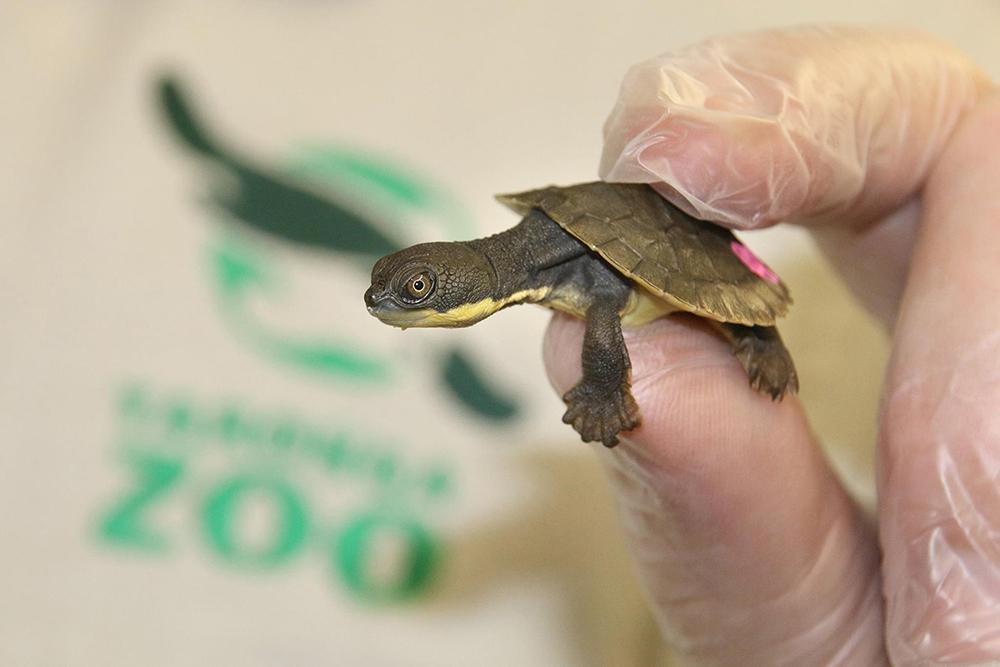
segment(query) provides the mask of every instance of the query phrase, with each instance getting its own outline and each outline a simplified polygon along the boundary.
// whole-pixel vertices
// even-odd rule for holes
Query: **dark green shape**
[[[99,535],[103,540],[119,546],[154,552],[167,551],[168,539],[149,525],[146,513],[154,502],[162,498],[182,477],[183,464],[176,460],[152,454],[132,452],[125,460],[135,475],[135,487],[124,495],[103,514],[98,526]]]
[[[363,200],[371,198],[379,204],[394,205],[408,211],[420,211],[434,217],[450,236],[461,237],[468,235],[472,228],[470,215],[452,197],[412,172],[404,170],[389,162],[376,160],[372,155],[343,148],[324,147],[298,151],[287,170],[291,176],[301,175],[306,178],[317,178],[337,185],[338,189],[349,192]],[[390,215],[384,221],[399,229],[404,217]]]
[[[379,513],[368,513],[357,517],[342,530],[336,543],[335,562],[338,571],[349,590],[362,600],[375,603],[396,602],[414,597],[425,590],[432,581],[439,562],[440,549],[437,542],[421,523],[409,518]],[[371,552],[374,538],[384,531],[397,534],[407,545],[404,563],[394,581],[377,581],[370,573],[368,564],[373,556]]]
[[[396,173],[394,169],[386,164],[374,164],[368,155],[356,155],[341,151],[335,153],[312,151],[295,161],[292,173],[319,173],[334,178],[341,178],[345,175],[353,176],[362,182],[370,183],[378,186],[379,191],[414,208],[428,208],[435,195],[407,174]]]
[[[212,135],[190,104],[180,84],[174,78],[166,77],[157,82],[159,105],[165,116],[167,123],[181,143],[205,159],[229,173],[235,183],[219,183],[212,190],[212,200],[237,221],[253,229],[282,240],[322,249],[374,258],[403,247],[382,233],[371,221],[317,193],[292,182],[281,173],[257,166],[224,147],[221,141]]]
[[[245,476],[235,476],[219,485],[206,500],[202,515],[204,535],[209,546],[227,562],[234,565],[256,569],[269,569],[282,564],[298,552],[305,542],[308,530],[308,514],[298,495],[292,487],[282,480]],[[233,520],[241,502],[252,494],[262,495],[273,502],[281,518],[271,544],[266,548],[254,550],[239,542],[233,531]]]
[[[449,351],[445,356],[440,369],[442,383],[456,399],[464,406],[487,419],[499,422],[509,420],[517,416],[519,411],[516,401],[495,389],[471,359],[461,350],[456,348]]]
[[[288,174],[258,166],[225,147],[209,130],[190,103],[182,85],[172,76],[163,76],[156,83],[158,105],[168,125],[180,143],[217,168],[222,168],[232,179],[220,179],[212,190],[212,201],[226,211],[235,222],[278,239],[327,251],[351,254],[368,261],[401,249],[403,244],[378,230],[380,226],[309,188],[293,182]],[[231,253],[228,247],[215,255],[217,276],[225,299],[225,313],[237,331],[273,359],[332,376],[380,380],[389,377],[385,363],[354,348],[323,341],[287,340],[264,331],[249,315],[239,297],[251,287],[266,286],[268,278],[259,266]],[[517,403],[490,386],[488,379],[465,354],[455,348],[448,353],[440,372],[444,385],[463,407],[486,419],[498,422],[517,417]],[[432,189],[410,181],[402,174],[368,162],[361,157],[344,154],[333,156],[311,155],[307,163],[322,170],[346,171],[361,180],[374,183],[398,201],[422,208],[452,209],[453,205]]]

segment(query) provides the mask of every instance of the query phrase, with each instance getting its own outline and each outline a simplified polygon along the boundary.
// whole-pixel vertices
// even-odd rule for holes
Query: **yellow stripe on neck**
[[[522,290],[500,300],[488,298],[476,302],[463,304],[445,312],[439,312],[430,308],[402,311],[383,316],[383,321],[394,326],[405,328],[414,327],[459,327],[471,325],[507,306],[523,302],[536,302],[542,300],[550,292],[549,288],[536,288],[538,289]]]
[[[517,292],[499,300],[488,298],[473,303],[463,304],[445,312],[434,312],[428,315],[429,324],[426,326],[460,326],[477,322],[505,307],[519,303],[541,301],[548,293],[550,288],[537,288]]]

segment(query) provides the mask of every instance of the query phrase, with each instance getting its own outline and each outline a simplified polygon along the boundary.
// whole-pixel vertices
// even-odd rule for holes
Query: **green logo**
[[[444,462],[403,457],[404,447],[367,439],[341,426],[283,411],[273,412],[233,399],[214,401],[184,393],[158,391],[147,383],[135,382],[122,388],[115,410],[117,429],[115,455],[124,472],[121,487],[99,512],[96,528],[98,540],[118,550],[155,557],[195,548],[233,571],[262,574],[282,572],[312,556],[324,564],[330,580],[354,599],[368,603],[391,603],[424,595],[438,572],[442,548],[438,537],[422,517],[453,494],[453,473]],[[328,495],[336,490],[336,511],[332,511]]]
[[[207,167],[212,183],[208,199],[215,217],[228,224],[209,252],[221,315],[235,336],[263,356],[282,365],[345,385],[383,387],[399,372],[434,372],[442,388],[459,405],[490,422],[506,422],[519,415],[519,407],[509,393],[490,380],[480,360],[457,347],[433,348],[420,342],[425,360],[415,367],[367,345],[363,333],[340,330],[335,319],[317,333],[294,333],[283,320],[265,322],[255,310],[261,303],[275,307],[294,301],[294,265],[282,261],[282,244],[324,254],[347,272],[343,289],[332,291],[328,302],[311,306],[341,313],[361,313],[361,294],[374,260],[414,242],[422,230],[442,238],[468,236],[473,227],[459,204],[444,191],[412,173],[364,153],[335,147],[314,147],[296,152],[280,167],[265,167],[241,155],[211,134],[176,81],[167,78],[158,83],[158,101],[173,135]]]
[[[115,398],[114,462],[121,479],[100,506],[91,532],[102,545],[155,560],[194,551],[236,573],[268,576],[318,561],[330,582],[351,599],[367,603],[391,603],[427,596],[448,551],[429,517],[455,502],[454,473],[449,463],[433,455],[416,456],[411,446],[339,418],[268,409],[242,398],[211,398],[141,380],[127,383]],[[325,382],[335,391],[365,392],[381,399],[404,373],[434,373],[448,401],[490,423],[505,424],[519,415],[519,405],[485,373],[482,360],[453,345],[435,346],[414,337],[405,356],[371,343],[370,328],[382,326],[366,315],[361,296],[374,260],[426,235],[457,237],[472,233],[471,221],[453,197],[422,178],[365,153],[334,147],[311,147],[295,151],[277,167],[260,166],[209,133],[174,80],[157,81],[157,107],[180,144],[198,158],[210,187],[206,204],[215,229],[207,251],[210,281],[223,323],[241,345],[282,368]],[[301,294],[323,294],[323,304]]]

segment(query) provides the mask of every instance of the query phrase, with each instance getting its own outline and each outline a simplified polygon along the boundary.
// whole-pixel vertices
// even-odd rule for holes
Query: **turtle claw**
[[[641,421],[638,407],[627,386],[610,391],[581,382],[562,397],[568,408],[562,418],[563,422],[571,425],[580,435],[584,442],[601,442],[610,449],[618,444],[618,434],[636,428]]]
[[[786,393],[794,393],[798,391],[797,375],[790,355],[779,339],[761,338],[746,335],[734,343],[734,353],[746,371],[752,388],[770,396],[773,401],[780,401]]]

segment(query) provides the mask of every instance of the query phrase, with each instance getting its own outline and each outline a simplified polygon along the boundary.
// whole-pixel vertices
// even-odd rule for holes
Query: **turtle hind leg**
[[[776,328],[772,326],[750,326],[728,323],[722,323],[721,328],[732,344],[734,353],[746,371],[753,388],[771,396],[772,400],[778,401],[788,392],[794,393],[798,391],[798,380],[793,361]]]
[[[562,397],[568,407],[562,419],[579,433],[585,442],[601,442],[608,448],[618,444],[619,433],[633,429],[640,424],[639,410],[630,390],[630,360],[622,335],[618,299],[612,296],[597,296],[586,312],[586,328],[584,336],[582,356],[583,377],[580,382]]]

